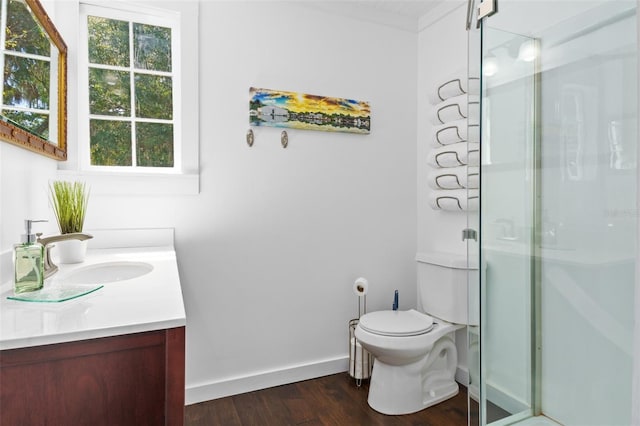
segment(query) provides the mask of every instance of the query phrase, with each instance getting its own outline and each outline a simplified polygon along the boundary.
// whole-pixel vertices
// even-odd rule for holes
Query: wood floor
[[[311,380],[214,400],[187,406],[185,412],[185,426],[260,426],[313,425],[336,426],[376,425],[447,426],[467,426],[467,397],[466,388],[462,385],[458,395],[433,407],[414,414],[398,416],[387,416],[376,412],[367,405],[368,384],[364,383],[359,389],[346,372]],[[470,424],[477,424],[477,403],[472,405],[472,414],[476,417]]]

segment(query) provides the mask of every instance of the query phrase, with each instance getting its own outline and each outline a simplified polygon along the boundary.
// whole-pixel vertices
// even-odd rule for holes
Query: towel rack
[[[428,173],[427,177],[430,188],[429,203],[433,209],[444,211],[476,211],[478,207],[477,190],[478,186],[479,146],[478,118],[479,114],[479,80],[458,72],[454,76],[444,79],[442,84],[435,85],[434,90],[427,95],[432,108],[429,119],[433,126],[429,141],[432,148],[427,155],[427,165],[433,167],[433,171]],[[468,173],[471,167],[474,173]]]

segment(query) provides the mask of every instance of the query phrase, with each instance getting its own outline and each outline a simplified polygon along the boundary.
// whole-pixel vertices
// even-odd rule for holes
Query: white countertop
[[[62,285],[64,276],[76,269],[103,262],[124,261],[146,262],[154,266],[151,272],[133,279],[104,284],[103,288],[79,298],[57,303],[42,303],[8,300],[6,296],[13,295],[12,286],[3,286],[0,295],[0,350],[59,343],[185,326],[186,319],[174,247],[160,247],[89,249],[85,262],[78,264],[59,264],[60,271],[45,281],[45,286]]]

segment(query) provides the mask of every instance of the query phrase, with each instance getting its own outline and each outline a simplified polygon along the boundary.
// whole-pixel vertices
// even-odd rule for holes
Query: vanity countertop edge
[[[107,283],[100,289],[90,294],[59,303],[43,303],[8,300],[7,296],[12,295],[12,287],[4,284],[0,289],[0,350],[6,350],[92,339],[181,327],[187,324],[175,250],[172,246],[156,247],[89,249],[85,262],[77,264],[59,264],[60,271],[45,281],[45,285],[62,285],[64,276],[77,269],[106,262],[145,262],[153,265],[153,270],[145,275],[125,281]]]

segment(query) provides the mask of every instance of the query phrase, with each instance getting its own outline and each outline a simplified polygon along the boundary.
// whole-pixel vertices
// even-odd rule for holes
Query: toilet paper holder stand
[[[359,387],[362,385],[362,380],[369,379],[371,376],[373,365],[373,356],[365,349],[361,345],[358,341],[355,335],[355,330],[359,322],[360,316],[366,314],[366,295],[358,296],[358,317],[350,320],[349,323],[349,373],[351,377],[355,379],[356,386]]]

